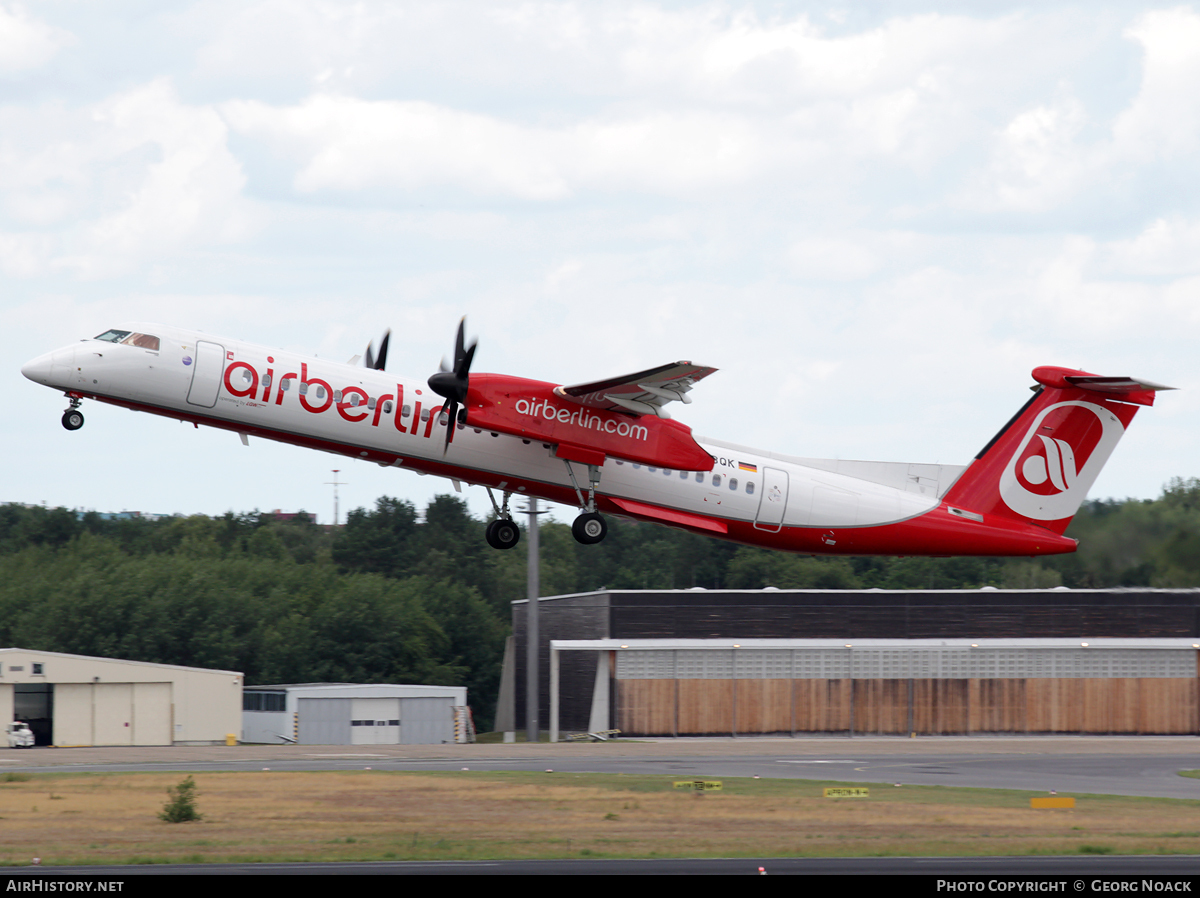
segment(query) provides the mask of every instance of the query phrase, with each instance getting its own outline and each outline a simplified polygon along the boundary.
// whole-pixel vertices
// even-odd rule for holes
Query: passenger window
[[[721,484],[722,476],[718,474],[714,474],[712,478],[712,485],[715,487],[719,487]]]
[[[243,369],[242,378],[245,383],[251,383],[252,379],[250,371],[247,369]]]
[[[697,483],[703,483],[705,478],[704,472],[696,472],[695,479]]]
[[[411,407],[407,404],[402,407],[401,412],[401,417],[408,417],[411,413]]]
[[[390,401],[385,401],[383,405],[383,412],[386,414],[391,414],[393,407],[393,403]]]
[[[738,480],[735,478],[731,478],[729,482],[729,487],[731,491],[736,491],[738,484]]]
[[[755,486],[753,482],[748,481],[746,484],[746,493],[750,495],[754,495]]]
[[[650,466],[647,466],[648,473],[649,472],[656,472],[658,468]]]
[[[378,401],[374,398],[368,399],[368,409],[372,411],[375,410]]]
[[[426,409],[422,411],[420,416],[420,420],[424,422],[429,420],[430,414],[430,409]]]
[[[326,389],[322,386],[318,386],[316,390],[316,394],[317,398],[323,400],[326,395]]]
[[[342,391],[338,390],[333,393],[335,403],[336,402],[341,402],[343,396]]]
[[[269,387],[271,383],[271,375],[264,375],[262,379],[262,384],[263,382],[264,387]]]
[[[280,385],[280,389],[285,392],[290,390],[291,380],[286,378],[281,381]]]
[[[636,463],[635,463],[631,466],[635,469],[640,469],[641,465]]]
[[[301,382],[299,388],[299,393],[302,395],[307,395],[308,389],[308,384],[304,382]]]
[[[672,472],[671,470],[667,469],[663,469],[663,472],[665,476],[669,476]]]
[[[685,480],[685,482],[688,478],[688,472],[686,471],[680,471],[680,479]]]

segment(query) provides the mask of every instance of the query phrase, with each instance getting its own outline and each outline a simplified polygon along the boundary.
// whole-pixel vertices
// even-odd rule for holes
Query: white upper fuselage
[[[137,345],[90,338],[40,357],[21,369],[31,380],[71,393],[260,436],[558,501],[573,488],[565,462],[544,443],[459,425],[445,453],[445,424],[438,421],[442,400],[422,380],[156,324],[127,324],[120,330],[148,336]],[[796,459],[697,437],[697,441],[715,459],[712,471],[666,470],[609,457],[601,469],[598,494],[721,520],[752,522],[766,530],[869,526],[909,519],[932,510],[963,467]],[[574,464],[578,484],[587,493],[587,466]]]

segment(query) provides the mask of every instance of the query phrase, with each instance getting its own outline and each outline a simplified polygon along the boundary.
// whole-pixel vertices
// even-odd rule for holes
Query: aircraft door
[[[786,508],[789,482],[787,472],[779,469],[764,467],[762,472],[763,478],[760,503],[754,524],[755,528],[777,533],[781,529]]]
[[[225,351],[222,345],[204,341],[198,341],[196,347],[192,380],[187,399],[189,404],[211,408],[215,405],[224,369]]]

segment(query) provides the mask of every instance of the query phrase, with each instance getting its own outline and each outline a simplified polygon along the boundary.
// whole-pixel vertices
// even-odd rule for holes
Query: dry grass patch
[[[0,784],[0,864],[26,864],[36,855],[45,864],[225,861],[347,860],[613,856],[807,856],[1200,853],[1200,801],[1081,796],[1075,811],[1032,811],[1026,792],[871,785],[870,799],[824,800],[822,787],[855,784],[788,780],[725,780],[724,791],[698,796],[671,788],[672,778],[589,774],[357,772],[195,773],[202,822],[170,825],[158,819],[169,787],[177,785],[184,774],[44,774]]]

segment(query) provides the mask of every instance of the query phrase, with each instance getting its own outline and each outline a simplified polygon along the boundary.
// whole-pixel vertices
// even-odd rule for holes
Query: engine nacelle
[[[553,444],[558,457],[590,464],[601,465],[607,456],[674,470],[707,471],[713,468],[714,460],[694,439],[690,428],[675,421],[650,415],[638,416],[587,407],[564,399],[553,392],[555,384],[502,375],[471,373],[465,406],[468,426]]]

